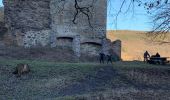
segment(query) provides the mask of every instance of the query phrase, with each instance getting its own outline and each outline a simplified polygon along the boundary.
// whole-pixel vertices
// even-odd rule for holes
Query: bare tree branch
[[[85,15],[87,17],[88,21],[90,27],[93,28],[92,24],[91,23],[90,15],[92,15],[90,9],[92,7],[93,7],[94,0],[92,1],[92,5],[87,7],[80,7],[77,0],[75,0],[75,5],[74,6],[76,10],[76,12],[72,21],[75,25],[77,23],[75,22],[79,13],[81,13]]]

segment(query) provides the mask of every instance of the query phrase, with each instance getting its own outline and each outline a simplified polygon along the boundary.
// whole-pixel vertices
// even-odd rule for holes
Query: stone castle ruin
[[[81,57],[81,54],[85,54],[91,56],[95,56],[99,54],[99,52],[103,52],[107,54],[112,52],[116,57],[121,58],[121,41],[112,42],[106,38],[106,32],[107,0],[3,0],[4,6],[5,23],[8,30],[8,36],[12,38],[12,42],[16,45],[23,47],[29,48],[38,46],[47,47],[45,46],[56,47],[68,47],[72,49],[77,57]]]

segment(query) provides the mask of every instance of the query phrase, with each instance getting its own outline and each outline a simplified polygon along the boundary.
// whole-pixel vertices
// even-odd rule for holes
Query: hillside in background
[[[155,54],[155,53],[159,52],[161,56],[170,57],[170,53],[169,48],[170,48],[170,44],[166,44],[160,45],[147,40],[146,34],[144,34],[145,32],[140,31],[136,31],[120,30],[113,31],[115,30],[111,31],[108,31],[107,34],[107,38],[111,39],[113,41],[117,39],[120,39],[122,42],[122,59],[125,60],[143,60],[143,54],[147,49],[151,55]],[[169,35],[168,37],[170,37]]]

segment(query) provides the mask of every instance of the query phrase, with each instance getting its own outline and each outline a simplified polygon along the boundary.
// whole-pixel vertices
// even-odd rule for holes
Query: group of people
[[[100,63],[103,63],[104,65],[105,61],[106,59],[107,61],[107,63],[111,63],[112,65],[112,55],[110,54],[105,55],[104,53],[99,53],[100,57],[99,59]],[[158,52],[154,55],[150,56],[149,52],[147,51],[145,51],[143,56],[144,58],[144,62],[148,62],[148,60],[152,57],[161,57],[159,53]]]
[[[100,57],[100,63],[103,63],[103,65],[106,59],[107,61],[108,64],[110,62],[112,65],[112,55],[110,54],[106,55],[103,53],[99,53]]]
[[[154,55],[150,56],[151,55],[147,52],[149,51],[145,51],[144,56],[144,62],[146,62],[152,57],[160,57],[160,54],[158,52]]]

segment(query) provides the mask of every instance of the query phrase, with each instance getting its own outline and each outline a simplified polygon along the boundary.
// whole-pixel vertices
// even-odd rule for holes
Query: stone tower
[[[27,47],[46,46],[57,47],[57,46],[73,48],[73,50],[78,58],[83,53],[89,55],[98,55],[98,53],[102,51],[107,51],[103,49],[107,46],[103,42],[106,38],[106,30],[107,0],[3,0],[6,26],[8,29],[8,35],[13,38],[13,43],[19,46]]]

